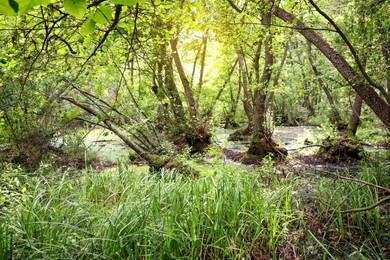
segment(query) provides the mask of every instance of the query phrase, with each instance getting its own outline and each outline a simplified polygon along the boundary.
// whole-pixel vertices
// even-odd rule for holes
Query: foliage
[[[338,180],[330,180],[324,179],[319,183],[317,200],[319,213],[326,219],[330,229],[337,230],[337,234],[332,234],[346,240],[356,240],[347,244],[341,248],[331,248],[339,254],[344,252],[341,250],[351,251],[350,257],[357,255],[364,258],[386,258],[385,245],[383,244],[385,240],[389,235],[389,231],[388,220],[381,221],[380,207],[360,212],[343,214],[342,212],[346,210],[366,207],[375,203],[382,197],[378,189],[358,183],[344,181],[340,179]],[[390,170],[388,165],[378,162],[372,168],[365,161],[362,168],[357,173],[353,173],[354,178],[380,185],[384,187],[389,186],[389,178],[387,174]],[[360,246],[355,246],[358,238],[365,239]]]
[[[119,169],[102,173],[92,172],[72,178],[66,177],[66,173],[50,182],[41,176],[27,180],[27,194],[12,200],[3,209],[4,214],[0,217],[2,237],[0,244],[1,256],[7,256],[11,251],[13,256],[18,258],[33,257],[75,258],[94,257],[145,258],[149,259],[179,257],[185,256],[195,258],[206,256],[213,258],[248,256],[253,253],[270,255],[284,239],[290,223],[297,217],[292,211],[291,198],[292,187],[288,180],[284,185],[274,189],[267,189],[259,180],[259,172],[248,173],[238,172],[233,168],[224,168],[224,172],[197,180],[176,176],[173,181],[169,172],[163,178],[136,173],[123,163]]]

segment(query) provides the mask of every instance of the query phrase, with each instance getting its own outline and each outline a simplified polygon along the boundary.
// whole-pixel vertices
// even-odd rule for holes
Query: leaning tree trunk
[[[145,160],[147,161],[152,170],[161,170],[162,168],[169,169],[177,169],[184,174],[193,176],[198,178],[199,173],[178,162],[176,159],[167,157],[149,152],[144,149],[131,139],[127,135],[124,131],[120,130],[118,126],[109,119],[106,115],[91,107],[70,96],[62,96],[61,98],[68,101],[74,105],[82,109],[92,115],[96,117],[105,124],[105,126],[122,140],[129,147],[133,150]]]
[[[182,65],[180,57],[178,52],[177,45],[177,39],[172,39],[170,42],[172,52],[172,56],[175,62],[182,84],[184,88],[185,95],[188,102],[191,121],[192,121],[196,122],[199,118],[199,114],[196,101],[195,100],[191,86],[189,81],[185,74],[183,65]]]
[[[347,81],[357,93],[379,118],[389,130],[390,128],[390,104],[380,97],[375,90],[366,83],[362,75],[358,74],[339,52],[337,52],[334,48],[312,29],[308,27],[296,17],[292,14],[278,7],[277,6],[274,10],[274,15],[288,23],[294,24],[294,27],[297,28],[298,32],[314,45],[323,53],[339,72]]]

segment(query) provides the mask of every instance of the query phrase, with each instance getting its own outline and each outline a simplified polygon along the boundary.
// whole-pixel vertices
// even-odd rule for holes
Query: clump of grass
[[[0,230],[2,238],[0,242],[0,257],[24,259],[46,258],[65,259],[89,258],[140,259],[166,259],[179,257],[220,259],[247,258],[253,255],[272,256],[289,231],[290,224],[298,218],[292,208],[293,181],[289,179],[280,182],[270,190],[261,182],[263,170],[245,171],[233,166],[221,166],[219,173],[196,180],[187,178],[170,171],[161,175],[139,174],[126,164],[120,163],[118,169],[102,173],[92,171],[82,174],[76,178],[59,178],[49,182],[43,177],[30,182],[26,193],[14,198],[0,217]]]

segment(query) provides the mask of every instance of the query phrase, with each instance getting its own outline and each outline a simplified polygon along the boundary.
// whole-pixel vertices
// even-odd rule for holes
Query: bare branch
[[[69,43],[63,38],[55,34],[54,34],[48,38],[46,42],[46,47],[47,49],[50,40],[54,38],[58,39],[64,43],[68,48],[71,53],[73,54],[77,54],[77,51],[74,51]]]

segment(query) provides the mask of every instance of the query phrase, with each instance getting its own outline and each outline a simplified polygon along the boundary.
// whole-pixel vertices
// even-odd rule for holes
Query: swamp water
[[[101,160],[114,162],[118,160],[127,158],[129,154],[132,150],[126,146],[126,145],[119,137],[107,130],[95,129],[89,132],[85,138],[85,143],[88,153]],[[273,137],[274,139],[288,149],[290,154],[309,154],[314,152],[319,148],[312,148],[300,150],[293,150],[305,146],[304,143],[305,139],[315,142],[315,139],[319,137],[321,131],[319,128],[310,126],[299,126],[297,127],[280,127],[274,130]],[[214,130],[215,134],[213,138],[213,141],[222,147],[231,150],[243,152],[247,150],[250,142],[244,141],[229,141],[228,139],[230,134],[231,134],[238,129],[225,129],[221,127],[216,127]]]

